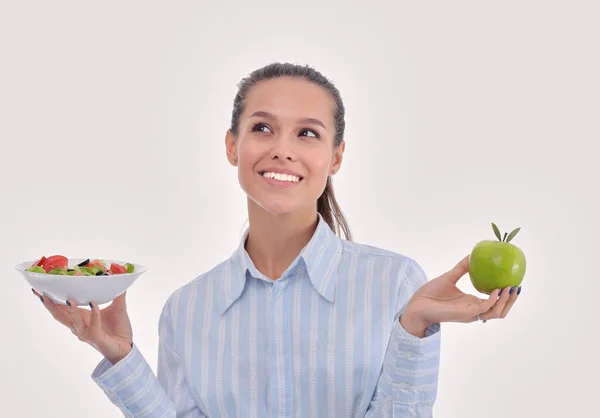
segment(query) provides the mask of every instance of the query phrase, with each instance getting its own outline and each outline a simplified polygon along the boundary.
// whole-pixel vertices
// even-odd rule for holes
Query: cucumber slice
[[[86,276],[94,276],[95,274],[95,272],[93,270],[93,268],[85,267],[79,267],[81,273]]]

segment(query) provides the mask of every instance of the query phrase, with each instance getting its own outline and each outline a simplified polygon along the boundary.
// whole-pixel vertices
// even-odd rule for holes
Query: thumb
[[[126,296],[127,290],[113,300],[110,306],[114,309],[122,310],[126,310],[127,306],[126,305]]]
[[[460,278],[464,276],[464,274],[468,272],[469,264],[469,259],[470,255],[466,255],[456,266],[446,273],[446,276],[452,283],[456,284]]]

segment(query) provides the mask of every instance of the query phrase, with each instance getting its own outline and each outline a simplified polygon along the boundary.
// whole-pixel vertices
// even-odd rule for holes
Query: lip
[[[267,184],[278,189],[285,189],[293,187],[299,185],[303,181],[304,177],[295,172],[288,170],[276,169],[270,168],[263,170],[259,171],[258,174]],[[274,179],[268,178],[263,175],[264,172],[273,172],[283,174],[287,174],[296,176],[300,178],[300,181],[296,182],[281,181]]]
[[[301,181],[297,182],[279,181],[279,180],[267,178],[262,175],[259,174],[260,177],[271,186],[272,186],[279,189],[285,189],[289,188],[294,187],[301,183]]]
[[[296,172],[290,170],[278,168],[267,168],[259,171],[259,173],[261,176],[266,172],[272,172],[281,174],[285,174],[292,175],[298,177],[302,180],[305,177],[300,174]]]

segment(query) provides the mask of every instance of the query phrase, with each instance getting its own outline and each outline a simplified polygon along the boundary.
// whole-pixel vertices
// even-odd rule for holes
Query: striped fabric
[[[92,374],[94,380],[126,417],[430,417],[437,392],[440,340],[440,323],[429,327],[423,339],[407,333],[400,324],[399,316],[411,296],[427,279],[417,262],[405,256],[370,246],[338,239],[320,215],[318,225],[310,241],[278,280],[270,280],[258,271],[244,248],[248,228],[237,249],[230,258],[177,290],[168,298],[159,321],[159,359],[156,377],[136,345],[125,359],[114,365],[104,359]]]

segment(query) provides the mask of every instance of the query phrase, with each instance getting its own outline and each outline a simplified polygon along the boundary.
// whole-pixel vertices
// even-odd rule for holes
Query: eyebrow
[[[327,130],[327,129],[323,122],[322,123],[319,119],[311,118],[303,118],[298,121],[301,123],[311,124],[315,125],[320,126],[324,129]],[[263,117],[269,119],[276,120],[277,118],[272,114],[268,112],[262,111],[256,111],[247,118],[258,117]]]

